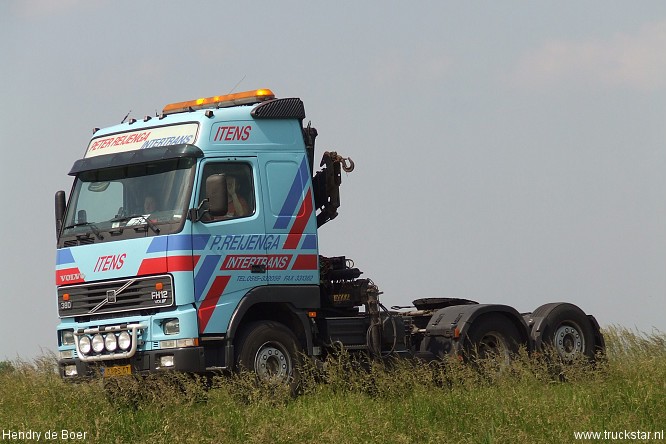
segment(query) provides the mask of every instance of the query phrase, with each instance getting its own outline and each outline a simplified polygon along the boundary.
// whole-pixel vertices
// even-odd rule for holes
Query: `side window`
[[[232,219],[251,216],[255,213],[255,192],[251,165],[241,162],[209,162],[204,166],[200,191],[199,202],[204,201],[206,194],[206,180],[210,175],[219,174],[225,174],[227,181],[228,205],[228,210],[225,216],[213,218],[211,217],[204,217],[203,222],[208,222]],[[202,206],[205,210],[206,205]]]

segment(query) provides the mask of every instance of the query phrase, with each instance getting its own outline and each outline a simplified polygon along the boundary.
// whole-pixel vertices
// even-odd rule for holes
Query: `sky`
[[[602,326],[619,326],[646,333],[666,330],[666,2],[550,1],[455,2],[451,1],[282,2],[11,0],[0,2],[0,132],[3,142],[0,180],[4,213],[1,226],[0,359],[33,359],[56,348],[56,324],[54,192],[71,188],[72,178],[67,175],[74,161],[82,157],[93,128],[118,124],[128,112],[137,119],[160,110],[168,103],[258,88],[271,88],[278,97],[301,97],[309,120],[318,129],[317,156],[330,149],[355,160],[356,170],[343,176],[340,216],[320,229],[320,254],[345,255],[383,290],[383,305],[406,305],[421,297],[454,297],[511,305],[526,313],[547,302],[570,301],[596,317]]]

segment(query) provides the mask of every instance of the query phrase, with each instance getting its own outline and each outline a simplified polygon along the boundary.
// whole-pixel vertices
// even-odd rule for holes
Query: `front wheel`
[[[293,389],[297,388],[299,379],[298,368],[299,357],[302,349],[294,333],[281,323],[270,321],[259,321],[248,325],[241,333],[236,341],[237,353],[237,369],[254,372],[259,380],[266,383],[288,385]]]

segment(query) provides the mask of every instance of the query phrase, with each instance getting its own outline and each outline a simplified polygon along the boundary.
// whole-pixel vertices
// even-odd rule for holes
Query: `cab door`
[[[281,153],[280,157],[263,156],[261,163],[267,185],[264,189],[265,212],[264,217],[267,236],[273,241],[267,244],[268,256],[271,260],[268,269],[269,283],[276,285],[319,285],[319,268],[316,218],[309,169],[305,152],[298,153]]]
[[[199,167],[198,181],[195,192],[195,205],[200,205],[201,220],[192,224],[193,239],[198,239],[198,245],[205,245],[204,249],[195,253],[199,258],[195,267],[194,280],[195,303],[198,309],[199,327],[200,333],[226,333],[230,318],[242,297],[251,289],[258,286],[266,285],[267,281],[265,270],[261,265],[266,255],[266,239],[264,221],[260,203],[261,189],[256,157],[234,157],[205,160]],[[225,216],[213,218],[206,211],[206,179],[212,174],[224,174],[227,179],[228,211]]]

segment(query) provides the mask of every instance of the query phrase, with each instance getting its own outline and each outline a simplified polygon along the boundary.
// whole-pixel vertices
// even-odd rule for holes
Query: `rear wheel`
[[[237,369],[254,372],[259,380],[266,383],[290,385],[294,390],[299,384],[298,365],[300,354],[302,350],[295,335],[283,324],[271,321],[259,321],[249,325],[241,332],[236,343],[237,351]]]
[[[535,339],[540,350],[544,351],[551,347],[564,362],[572,362],[583,357],[593,362],[595,355],[595,343],[593,327],[587,316],[579,307],[569,303],[545,304],[537,309],[531,314],[533,318],[544,317],[542,322],[544,326]]]
[[[501,365],[505,366],[509,365],[514,355],[518,352],[521,341],[519,332],[515,325],[506,317],[500,314],[488,314],[477,318],[472,325],[467,335],[465,353],[468,359],[477,360],[492,360]]]

